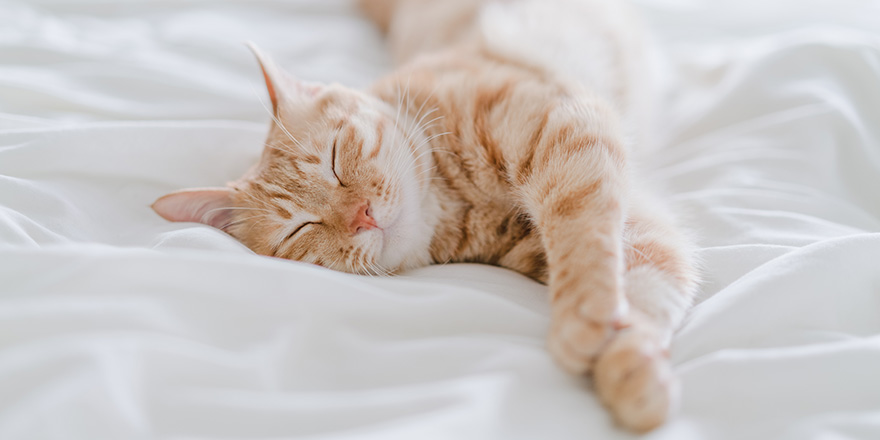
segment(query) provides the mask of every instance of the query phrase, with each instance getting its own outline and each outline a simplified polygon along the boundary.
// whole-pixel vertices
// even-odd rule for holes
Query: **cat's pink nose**
[[[353,235],[364,231],[373,229],[378,227],[378,226],[373,217],[369,202],[367,201],[362,204],[357,210],[353,220],[350,225],[350,230]]]

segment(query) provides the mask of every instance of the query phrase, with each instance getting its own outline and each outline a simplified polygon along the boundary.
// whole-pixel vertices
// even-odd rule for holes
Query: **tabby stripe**
[[[458,245],[455,251],[455,255],[461,254],[470,242],[471,238],[469,230],[469,226],[471,214],[474,208],[473,205],[468,204],[465,208],[460,225],[459,231],[460,229],[461,234]]]
[[[474,117],[475,115],[474,127],[479,143],[488,152],[490,164],[503,175],[507,174],[505,161],[497,143],[493,138],[491,134],[490,123],[489,119],[496,107],[503,101],[508,98],[514,87],[513,83],[509,81],[494,90],[480,93],[475,102]]]
[[[517,165],[518,172],[516,178],[516,183],[523,184],[531,173],[532,162],[536,152],[544,137],[545,130],[548,124],[549,118],[553,108],[548,108],[544,110],[540,123],[539,123],[537,131],[536,129],[527,146],[528,150],[527,154],[523,161]]]
[[[378,124],[376,136],[377,136],[376,144],[375,148],[371,152],[368,159],[376,159],[380,152],[383,145],[384,139],[384,135],[385,125],[382,123]]]

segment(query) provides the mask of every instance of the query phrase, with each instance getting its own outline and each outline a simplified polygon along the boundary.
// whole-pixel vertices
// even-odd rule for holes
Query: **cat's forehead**
[[[335,84],[322,87],[312,98],[304,100],[287,100],[282,114],[286,114],[286,119],[297,118],[308,122],[314,128],[316,123],[325,123],[325,125],[333,125],[333,122],[355,118],[362,119],[374,116],[378,100],[372,99],[369,95]]]
[[[309,128],[313,137],[332,137],[337,136],[347,131],[354,131],[357,135],[366,136],[381,123],[385,117],[377,101],[369,99],[367,97],[344,92],[337,92],[330,90],[319,96],[310,111]]]
[[[296,160],[308,163],[319,161],[334,144],[339,148],[344,149],[356,144],[374,145],[380,141],[381,134],[390,119],[378,104],[369,100],[352,98],[346,94],[328,92],[319,96],[314,104],[304,111],[296,112],[287,112],[274,124],[267,141],[267,149],[276,151],[272,156],[281,160],[289,159],[282,156],[292,156]]]

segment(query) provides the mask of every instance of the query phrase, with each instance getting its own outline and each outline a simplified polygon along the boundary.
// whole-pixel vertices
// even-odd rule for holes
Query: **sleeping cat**
[[[510,268],[548,285],[553,311],[547,346],[561,367],[574,374],[591,376],[598,394],[621,426],[642,432],[660,425],[672,411],[676,387],[666,353],[671,333],[681,321],[695,291],[697,279],[688,242],[631,174],[623,125],[637,123],[644,56],[637,24],[616,0],[361,0],[362,9],[385,31],[400,67],[365,91],[301,81],[289,75],[255,47],[271,100],[273,119],[261,159],[246,175],[226,187],[183,190],[161,197],[152,207],[167,220],[204,223],[224,230],[257,253],[317,264],[336,270],[365,274],[389,274],[434,263],[478,262]]]

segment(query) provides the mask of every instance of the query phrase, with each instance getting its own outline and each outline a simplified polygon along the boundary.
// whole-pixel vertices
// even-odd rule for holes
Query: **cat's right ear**
[[[176,191],[159,198],[151,207],[158,214],[167,220],[174,222],[192,222],[205,224],[220,229],[224,229],[230,225],[234,206],[232,195],[234,191],[230,188],[199,188]]]
[[[284,102],[292,98],[300,100],[312,98],[317,94],[321,87],[319,84],[307,83],[296,79],[287,74],[284,70],[277,66],[275,62],[252,42],[247,42],[246,45],[253,53],[257,59],[262,71],[266,86],[272,105],[272,111],[275,118],[279,117],[279,110]]]

